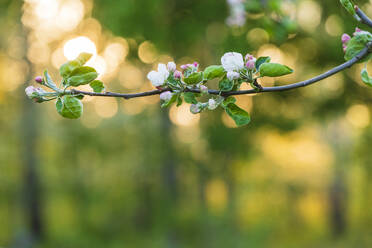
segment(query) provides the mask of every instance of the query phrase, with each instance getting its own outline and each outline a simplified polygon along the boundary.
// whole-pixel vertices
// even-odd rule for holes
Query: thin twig
[[[357,15],[360,17],[362,23],[366,24],[367,25],[372,28],[372,21],[359,7],[355,5],[355,8],[354,6]]]
[[[350,67],[356,63],[368,54],[369,54],[372,47],[372,42],[369,42],[363,50],[358,54],[354,57],[348,61],[324,73],[310,79],[303,81],[291,84],[281,86],[269,87],[263,87],[258,91],[254,89],[237,91],[222,92],[217,90],[208,90],[208,94],[227,96],[253,94],[268,92],[286,91],[302,87],[304,87],[322,80]],[[113,97],[120,97],[126,99],[148,96],[157,95],[172,89],[166,88],[164,89],[159,89],[146,92],[125,94],[109,92],[101,93],[90,92],[73,89],[65,92],[66,94],[77,95],[81,94],[86,95],[92,96]],[[186,89],[185,91],[197,93],[201,93],[199,89]]]

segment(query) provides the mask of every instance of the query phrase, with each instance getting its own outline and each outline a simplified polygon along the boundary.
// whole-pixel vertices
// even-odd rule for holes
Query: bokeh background
[[[371,114],[372,90],[362,84],[359,75],[362,65],[358,65],[312,86],[288,92],[239,96],[237,104],[252,113],[252,124],[238,129],[222,111],[206,112],[199,115],[190,115],[187,105],[161,110],[158,96],[128,100],[84,97],[84,116],[79,120],[65,120],[57,114],[53,103],[35,104],[24,96],[24,88],[47,68],[55,79],[59,78],[58,67],[68,59],[72,59],[83,49],[89,49],[95,54],[90,64],[96,68],[110,91],[131,92],[150,90],[152,86],[145,75],[159,63],[174,60],[177,64],[198,61],[202,67],[220,63],[220,57],[228,51],[272,56],[272,61],[285,64],[295,69],[295,73],[275,81],[276,85],[307,79],[343,62],[343,53],[339,37],[344,32],[351,34],[357,24],[335,0],[272,1],[262,9],[263,13],[249,13],[244,27],[230,27],[225,24],[229,13],[227,2],[221,0],[0,0],[0,247],[299,247],[372,247],[372,139]],[[371,1],[357,1],[367,14],[372,15]],[[274,80],[264,79],[263,86],[274,85]]]

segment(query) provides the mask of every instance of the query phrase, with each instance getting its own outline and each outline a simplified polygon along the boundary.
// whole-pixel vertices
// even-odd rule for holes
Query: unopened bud
[[[208,108],[209,110],[213,110],[217,108],[218,106],[217,102],[213,99],[209,99],[208,104]]]
[[[201,93],[208,94],[208,87],[204,85],[200,85],[200,89]]]
[[[179,79],[181,78],[182,73],[180,71],[176,70],[175,69],[173,76],[174,74],[174,78]]]
[[[36,78],[35,76],[35,81],[40,84],[44,83],[43,82],[43,78],[41,76],[37,76]]]
[[[167,67],[168,71],[170,72],[174,72],[176,69],[176,64],[173,62],[168,62]]]
[[[230,80],[234,80],[240,78],[240,74],[238,72],[230,71],[228,72],[227,73],[227,78]]]
[[[171,100],[171,99],[173,95],[170,91],[164,91],[166,92],[162,92],[160,95],[160,99],[164,101],[168,101]]]
[[[255,67],[255,61],[253,60],[248,60],[246,64],[246,67],[249,69],[254,69]]]
[[[342,43],[344,44],[348,42],[351,38],[348,34],[344,33],[341,38]]]
[[[190,112],[194,114],[200,113],[201,109],[201,106],[198,104],[192,104],[190,107]]]

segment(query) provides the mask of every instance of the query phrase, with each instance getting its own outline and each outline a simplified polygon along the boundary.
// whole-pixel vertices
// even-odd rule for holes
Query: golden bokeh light
[[[76,58],[80,53],[85,52],[93,54],[93,58],[97,55],[97,51],[95,43],[88,38],[84,36],[80,36],[69,40],[65,43],[63,47],[64,55],[68,60],[72,60]]]
[[[213,212],[216,214],[220,213],[226,206],[228,198],[228,193],[226,184],[223,180],[219,179],[213,179],[207,183],[205,190],[206,198],[208,206],[211,210]]]
[[[314,1],[308,0],[300,2],[300,3],[298,7],[297,18],[299,25],[305,30],[309,32],[313,32],[317,28],[320,23],[322,10],[319,4]]]
[[[154,63],[158,57],[157,51],[155,45],[148,41],[144,41],[146,42],[141,43],[138,48],[138,55],[141,61],[148,64]]]
[[[363,128],[367,127],[370,123],[370,112],[368,108],[364,105],[360,104],[358,104],[351,106],[347,111],[346,118],[354,127],[359,128]]]
[[[328,17],[325,23],[325,29],[328,34],[332,36],[339,36],[341,35],[343,31],[342,20],[336,15],[332,15]]]
[[[118,108],[118,104],[116,99],[107,97],[108,98],[101,97],[100,99],[98,96],[98,98],[94,100],[94,104],[96,113],[101,117],[104,118],[110,118],[117,114]]]
[[[190,104],[185,104],[185,103],[177,108],[174,104],[170,109],[169,114],[170,119],[173,123],[177,125],[184,126],[192,126],[197,125],[199,124],[200,114],[192,114],[190,111]]]

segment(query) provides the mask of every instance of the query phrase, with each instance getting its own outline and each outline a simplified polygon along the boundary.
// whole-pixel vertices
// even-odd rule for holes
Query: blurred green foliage
[[[225,121],[221,121],[221,113],[203,113],[198,124],[187,126],[177,124],[159,104],[147,105],[145,110],[135,115],[124,114],[121,110],[114,117],[105,119],[91,129],[79,121],[63,120],[47,105],[35,105],[25,98],[23,84],[13,90],[8,85],[11,80],[9,61],[20,60],[29,63],[24,57],[11,55],[9,47],[16,42],[27,53],[26,34],[20,23],[22,10],[20,1],[0,1],[0,138],[0,247],[357,247],[372,247],[372,241],[372,158],[370,150],[372,143],[372,131],[370,118],[372,91],[361,84],[360,68],[353,68],[316,85],[293,91],[240,97],[239,101],[251,107],[252,123],[244,128],[229,128]],[[296,75],[278,82],[284,83],[306,79],[344,61],[340,38],[342,32],[351,33],[357,24],[335,0],[313,1],[287,1],[295,4],[295,19],[298,24],[296,35],[283,35],[283,31],[266,25],[272,18],[250,16],[243,28],[230,28],[225,25],[228,10],[225,1],[205,0],[201,1],[191,0],[97,0],[92,4],[93,16],[99,20],[104,28],[119,36],[131,38],[138,44],[149,39],[161,53],[172,55],[177,61],[185,56],[199,61],[202,65],[217,64],[224,52],[233,51],[244,53],[260,50],[265,43],[267,52],[283,51],[280,56],[292,59]],[[30,81],[33,74],[42,72],[40,67],[29,64],[29,70],[21,71],[25,81]],[[141,64],[136,46],[132,45],[127,59],[136,65]],[[31,220],[32,209],[40,213],[42,228],[35,230]],[[309,7],[319,7],[319,24],[315,15],[307,18],[301,8],[313,13]],[[30,171],[36,174],[39,186],[32,190],[35,182],[27,180]],[[364,9],[371,10],[370,1],[357,1]],[[33,193],[39,196],[41,201],[32,204]],[[342,31],[334,35],[335,22]],[[258,39],[263,30],[269,34]],[[122,88],[113,82],[111,88]],[[40,238],[33,242],[38,233]]]

